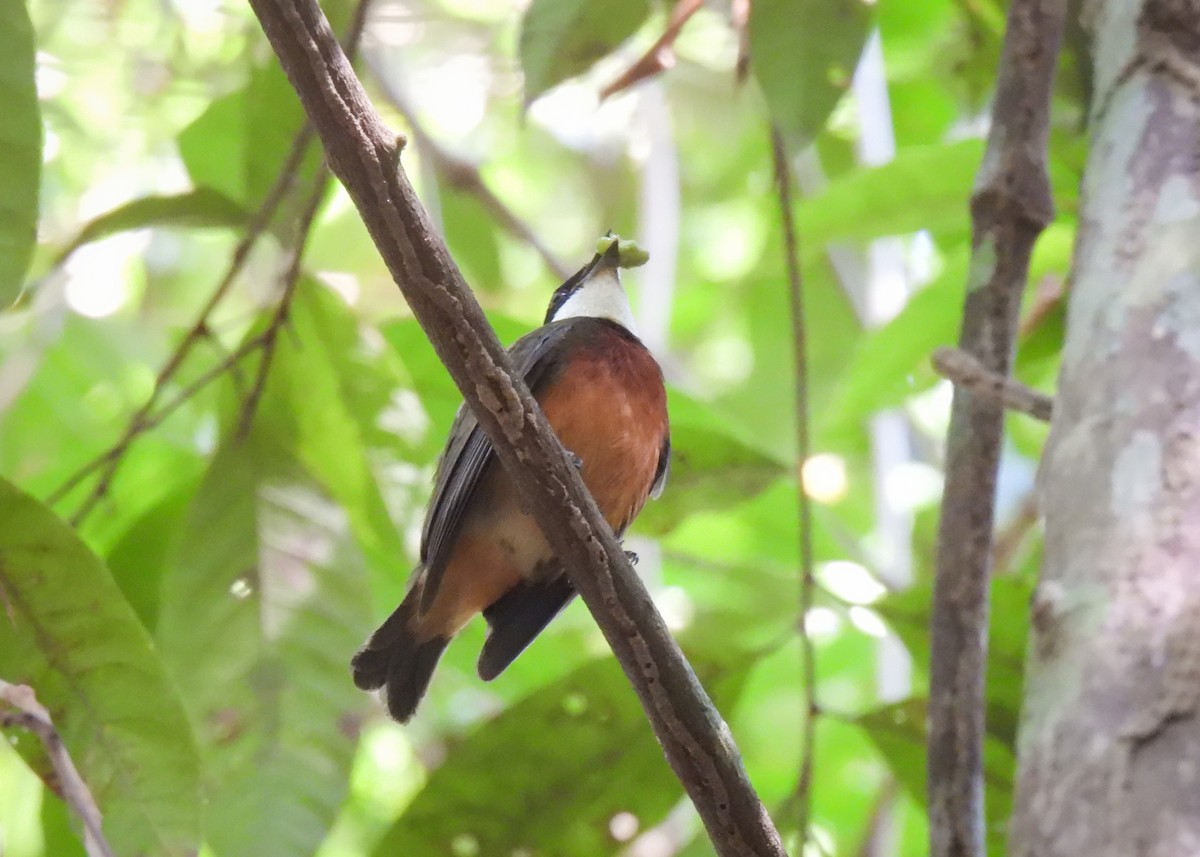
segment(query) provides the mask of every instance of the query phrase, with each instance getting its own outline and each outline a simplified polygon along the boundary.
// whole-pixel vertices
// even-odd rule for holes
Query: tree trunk
[[[1200,472],[1200,0],[1098,1],[1087,7],[1097,74],[1090,155],[1084,179],[1067,335],[1051,433],[1040,476],[1046,531],[1044,567],[1034,600],[1026,699],[1019,743],[1019,771],[1010,852],[1036,856],[1200,855]]]

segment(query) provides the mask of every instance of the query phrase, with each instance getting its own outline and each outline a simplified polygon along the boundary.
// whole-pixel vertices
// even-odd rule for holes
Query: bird
[[[483,681],[496,679],[574,597],[575,590],[532,515],[521,504],[515,486],[465,402],[457,414],[435,474],[433,493],[424,524],[419,559],[404,600],[351,659],[352,678],[363,691],[381,691],[388,714],[401,724],[411,719],[430,684],[437,663],[453,636],[481,612],[489,626],[476,669]],[[620,279],[620,269],[645,261],[644,250],[610,233],[598,243],[596,256],[553,292],[543,325],[517,340],[508,352],[618,539],[622,537],[649,497],[657,497],[665,485],[671,453],[667,398],[661,367],[638,337],[632,311]]]

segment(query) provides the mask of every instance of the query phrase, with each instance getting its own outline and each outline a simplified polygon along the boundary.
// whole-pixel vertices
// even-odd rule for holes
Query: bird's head
[[[645,263],[646,255],[635,242],[621,239],[610,232],[598,242],[597,252],[593,259],[565,282],[554,292],[547,311],[545,322],[577,317],[592,317],[608,319],[635,333],[636,328],[631,308],[621,282],[619,272],[622,267],[632,267]]]

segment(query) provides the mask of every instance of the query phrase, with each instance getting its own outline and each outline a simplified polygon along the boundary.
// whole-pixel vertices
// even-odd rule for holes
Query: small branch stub
[[[114,853],[106,839],[101,827],[101,816],[95,801],[79,773],[47,711],[37,700],[33,689],[24,685],[14,685],[0,678],[0,725],[22,727],[32,732],[41,740],[54,771],[61,796],[83,825],[83,838],[88,857],[114,857]]]

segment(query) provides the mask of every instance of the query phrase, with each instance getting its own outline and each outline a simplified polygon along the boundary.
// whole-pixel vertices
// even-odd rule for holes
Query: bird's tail
[[[435,667],[451,638],[439,636],[420,641],[412,628],[412,619],[419,603],[419,586],[408,594],[402,603],[358,651],[351,662],[354,684],[365,692],[384,688],[384,700],[390,716],[403,723],[411,718],[428,687]]]

